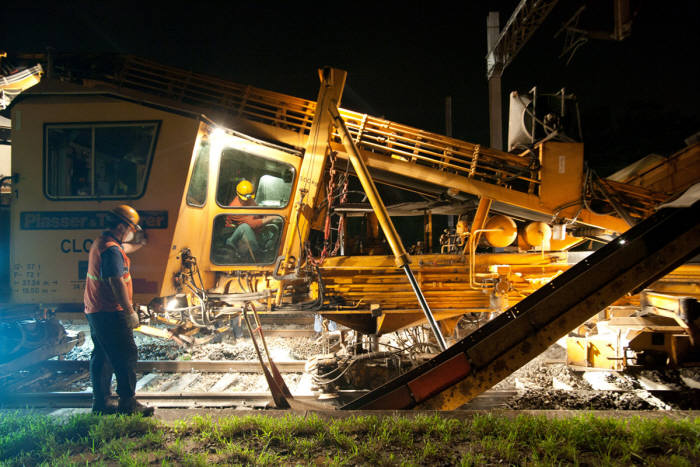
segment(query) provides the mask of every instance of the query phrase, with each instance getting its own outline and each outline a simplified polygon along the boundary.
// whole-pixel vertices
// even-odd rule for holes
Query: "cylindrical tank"
[[[486,223],[484,235],[487,241],[491,246],[500,248],[508,246],[514,241],[517,236],[517,226],[513,219],[507,216],[501,215],[492,216]]]
[[[552,235],[552,230],[550,226],[543,222],[532,222],[527,224],[523,232],[523,238],[530,247],[541,247],[543,246],[548,249]]]

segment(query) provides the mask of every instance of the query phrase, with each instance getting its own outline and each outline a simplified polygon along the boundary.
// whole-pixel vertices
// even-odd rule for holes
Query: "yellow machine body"
[[[80,96],[40,96],[24,99],[12,108],[12,168],[19,178],[13,185],[14,198],[11,204],[11,302],[45,304],[81,303],[89,248],[93,241],[105,227],[106,214],[114,207],[127,202],[144,214],[142,224],[147,230],[149,243],[156,247],[143,249],[133,255],[133,273],[135,300],[145,300],[161,293],[173,235],[177,223],[184,185],[190,166],[199,126],[197,120],[124,100],[96,95]],[[146,122],[156,128],[147,170],[147,181],[142,195],[131,199],[102,199],[79,196],[63,196],[51,198],[47,191],[48,178],[45,160],[47,148],[45,133],[48,129],[85,128],[89,132],[97,125],[109,125],[112,122]],[[78,193],[68,184],[76,182],[74,173],[65,173],[62,180],[56,182],[64,193]],[[115,172],[119,168],[112,163],[105,169]]]
[[[583,205],[583,145],[579,143],[544,142],[533,149],[534,154],[514,155],[339,108],[346,73],[324,69],[317,101],[301,99],[164,67],[131,57],[120,72],[82,86],[46,81],[23,94],[12,104],[12,167],[19,177],[13,185],[15,196],[11,205],[11,303],[81,307],[88,247],[104,227],[105,214],[117,204],[131,204],[141,213],[149,244],[132,256],[135,300],[141,303],[187,291],[179,281],[188,258],[196,258],[204,289],[219,293],[268,290],[271,298],[264,305],[294,305],[295,298],[283,293],[300,282],[295,276],[312,227],[323,225],[326,166],[331,153],[341,162],[349,157],[331,109],[342,119],[368,172],[362,176],[406,189],[420,182],[455,193],[461,192],[613,233],[626,231],[628,223],[616,215],[595,213]],[[452,255],[399,255],[413,270],[438,321],[469,313],[501,311],[541,287],[576,262],[567,252],[467,254],[467,233],[462,222],[460,236],[464,250]],[[324,299],[339,298],[321,311],[324,316],[367,333],[380,334],[419,324],[424,320],[415,295],[397,267],[396,256],[337,256],[325,258],[318,268],[324,284],[306,285],[307,289],[322,290]],[[137,141],[149,150],[136,164],[127,153],[116,155],[98,167],[100,133],[114,127],[139,129]],[[262,254],[232,235],[241,217],[274,218]],[[645,217],[659,200],[655,194],[616,182],[634,218]],[[497,215],[486,224],[483,234],[493,246],[508,246],[518,231],[512,219]],[[99,193],[105,169],[118,174],[126,160],[139,189],[109,187],[107,196]],[[64,161],[80,152],[90,155],[88,196],[77,185],[80,165]],[[236,185],[245,178],[256,189],[255,205],[232,205]],[[69,138],[79,129],[95,136],[87,149]],[[49,165],[60,160],[64,170],[59,181]],[[581,240],[570,236],[558,242],[563,249]],[[386,215],[375,210],[384,231],[391,222]],[[543,228],[535,230],[533,244],[542,245]],[[139,81],[146,69],[158,84]],[[203,99],[196,84],[219,98]],[[64,138],[60,151],[54,148],[54,135]],[[671,279],[669,287],[682,287]]]
[[[216,286],[216,272],[243,269],[249,272],[271,271],[273,261],[254,265],[216,264],[211,254],[214,219],[232,212],[231,208],[216,200],[221,154],[234,149],[247,157],[274,161],[289,168],[289,193],[293,190],[294,175],[301,164],[300,155],[219,129],[199,116],[183,114],[128,101],[116,95],[57,96],[40,94],[26,97],[13,107],[13,168],[20,180],[13,185],[15,195],[11,205],[11,286],[13,303],[56,305],[82,303],[88,248],[105,227],[106,216],[115,205],[129,203],[142,214],[142,225],[147,233],[148,245],[132,255],[135,302],[148,303],[155,297],[172,295],[178,292],[173,279],[181,267],[181,251],[186,248],[197,258],[207,289]],[[109,128],[113,125],[152,124],[154,131],[148,160],[143,169],[144,187],[141,193],[101,197],[80,194],[69,184],[77,182],[75,171],[64,174],[65,180],[54,181],[47,179],[45,159],[49,157],[46,134],[53,129],[76,129]],[[198,156],[208,160],[204,170],[209,181],[204,188],[202,204],[188,199],[188,189]],[[288,219],[291,202],[284,206],[237,208],[236,214],[248,216],[268,215]],[[51,196],[52,184],[63,184],[61,196]],[[109,171],[120,171],[118,162],[110,161]]]

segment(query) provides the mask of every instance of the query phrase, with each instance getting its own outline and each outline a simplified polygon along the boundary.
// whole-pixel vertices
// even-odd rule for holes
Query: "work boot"
[[[92,414],[105,415],[116,414],[118,411],[118,406],[116,402],[108,399],[108,400],[102,402],[94,401],[93,399],[92,408]]]
[[[153,407],[146,406],[137,401],[135,398],[131,398],[124,401],[120,400],[118,408],[118,413],[123,414],[140,414],[145,417],[153,416],[154,411]]]

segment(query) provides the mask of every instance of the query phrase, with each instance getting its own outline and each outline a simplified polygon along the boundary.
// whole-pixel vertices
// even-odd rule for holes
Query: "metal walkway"
[[[538,355],[564,335],[628,292],[638,292],[700,252],[700,201],[696,201],[690,207],[676,208],[664,208],[553,280],[519,303],[426,363],[342,407],[347,410],[368,409],[407,409],[411,408],[451,410],[456,409],[497,383]]]

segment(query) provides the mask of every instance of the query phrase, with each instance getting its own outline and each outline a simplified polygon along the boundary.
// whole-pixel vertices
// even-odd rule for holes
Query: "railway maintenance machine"
[[[315,314],[340,325],[336,347],[314,359],[318,385],[330,390],[344,383],[375,390],[349,406],[359,408],[458,407],[566,336],[570,364],[619,370],[641,364],[685,365],[697,361],[700,265],[690,262],[700,247],[697,189],[700,145],[694,144],[663,160],[641,166],[616,180],[600,178],[584,164],[583,143],[557,140],[555,132],[516,153],[504,152],[340,108],[346,72],[328,67],[319,71],[320,91],[315,102],[168,67],[132,56],[110,56],[83,62],[74,58],[56,59],[40,82],[17,95],[7,110],[11,118],[12,178],[4,199],[9,205],[9,296],[0,306],[0,371],[8,373],[69,351],[81,338],[67,333],[58,318],[81,311],[89,248],[114,207],[125,202],[139,209],[148,244],[133,255],[133,290],[145,320],[139,330],[190,345],[211,340],[237,326],[245,311],[273,314]],[[406,193],[407,202],[385,206],[386,193]],[[236,190],[247,183],[253,202],[236,202]],[[442,233],[433,237],[433,225],[445,227]],[[678,202],[657,209],[685,192]]]

